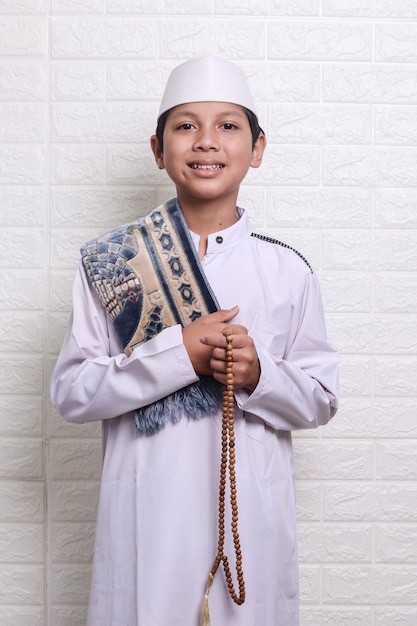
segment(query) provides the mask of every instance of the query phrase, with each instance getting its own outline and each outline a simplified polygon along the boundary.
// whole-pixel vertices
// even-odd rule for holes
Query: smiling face
[[[247,115],[241,106],[228,103],[216,102],[195,102],[177,106],[168,114],[163,137],[163,152],[161,152],[156,136],[151,137],[151,144],[157,164],[161,169],[165,168],[171,180],[175,183],[180,204],[186,204],[207,202],[214,203],[218,202],[235,209],[239,187],[250,167],[259,167],[265,145],[265,139],[262,134],[252,150],[252,135]]]

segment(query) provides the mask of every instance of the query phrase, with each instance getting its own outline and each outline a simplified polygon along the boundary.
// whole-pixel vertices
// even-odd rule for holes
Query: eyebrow
[[[199,117],[202,113],[197,113],[191,110],[184,110],[180,111],[174,111],[170,114],[171,119],[176,117],[180,118],[184,116],[186,117],[190,117],[194,118]],[[231,117],[236,116],[241,117],[245,117],[245,114],[243,110],[238,109],[236,110],[227,110],[216,113],[216,117]]]

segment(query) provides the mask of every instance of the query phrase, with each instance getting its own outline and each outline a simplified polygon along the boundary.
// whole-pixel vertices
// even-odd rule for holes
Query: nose
[[[206,128],[204,127],[199,130],[195,139],[194,146],[194,150],[205,151],[215,151],[219,150],[219,145],[218,138],[214,129]]]

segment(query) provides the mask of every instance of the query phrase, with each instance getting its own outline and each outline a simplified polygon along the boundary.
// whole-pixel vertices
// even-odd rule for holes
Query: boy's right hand
[[[214,313],[205,315],[199,318],[182,329],[184,345],[187,351],[195,371],[199,375],[213,375],[213,371],[210,365],[210,360],[212,356],[213,348],[212,346],[202,344],[200,340],[202,336],[219,333],[221,334],[226,324],[230,322],[239,312],[238,305],[229,310],[220,310]]]

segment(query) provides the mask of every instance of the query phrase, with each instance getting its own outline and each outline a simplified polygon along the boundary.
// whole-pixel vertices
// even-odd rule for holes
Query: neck
[[[239,220],[236,210],[236,201],[224,203],[198,202],[194,202],[190,203],[179,198],[181,209],[189,229],[201,236],[207,236],[213,233],[228,228]]]
[[[206,202],[198,203],[194,202],[191,204],[185,201],[179,199],[180,205],[186,222],[189,229],[200,236],[199,240],[198,255],[201,260],[206,254],[208,242],[208,236],[213,233],[228,228],[237,222],[239,218],[236,211],[236,202],[224,204]]]

